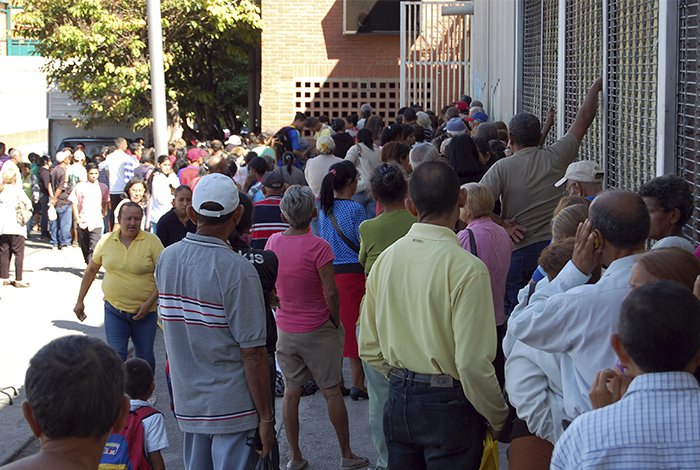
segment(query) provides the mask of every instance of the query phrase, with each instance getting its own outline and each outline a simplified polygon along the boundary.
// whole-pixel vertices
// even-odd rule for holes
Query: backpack
[[[147,406],[142,406],[133,411],[130,411],[124,427],[120,433],[110,435],[105,445],[100,464],[98,470],[148,470],[152,469],[145,450],[144,428],[142,424],[143,420],[155,414],[160,412],[154,408]]]
[[[291,140],[289,136],[289,132],[293,129],[291,126],[286,126],[279,130],[273,137],[273,146],[276,156],[277,161],[280,162],[282,161],[283,154],[288,151],[290,152],[293,151]]]

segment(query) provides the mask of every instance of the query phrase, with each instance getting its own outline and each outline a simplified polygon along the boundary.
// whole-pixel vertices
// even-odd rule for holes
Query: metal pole
[[[157,156],[168,154],[168,142],[165,85],[163,59],[163,50],[162,27],[160,4],[160,0],[148,0],[147,5],[148,31],[150,64],[151,84],[151,95],[153,119],[153,130],[155,151]]]
[[[659,6],[658,53],[657,76],[657,134],[657,150],[656,175],[676,174],[675,138],[677,137],[677,124],[678,114],[677,109],[676,86],[678,77],[679,31],[679,4],[669,0],[661,0]]]
[[[408,8],[407,2],[400,2],[400,20],[401,24],[400,28],[401,32],[400,37],[400,91],[399,89],[400,97],[400,102],[399,106],[401,107],[405,106],[406,100],[406,76],[407,70],[406,65],[407,55],[406,57],[407,33],[406,11]]]

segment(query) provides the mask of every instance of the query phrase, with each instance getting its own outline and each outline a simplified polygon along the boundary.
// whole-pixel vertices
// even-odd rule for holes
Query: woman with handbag
[[[358,173],[354,165],[349,161],[342,161],[331,166],[322,183],[320,194],[321,211],[318,216],[318,224],[320,236],[330,243],[334,256],[333,267],[335,280],[339,291],[340,317],[345,330],[343,357],[349,358],[352,384],[350,395],[353,400],[368,397],[364,383],[365,379],[359,354],[355,329],[359,316],[360,304],[365,292],[365,282],[364,269],[359,262],[360,241],[359,226],[366,218],[365,208],[350,198],[356,193],[358,182]]]
[[[370,129],[362,129],[358,132],[357,139],[357,144],[351,147],[346,154],[345,159],[353,163],[359,175],[359,177],[356,193],[352,196],[352,200],[364,207],[367,218],[374,218],[376,215],[376,204],[371,195],[369,180],[375,168],[382,164],[380,147],[374,145]]]
[[[26,226],[32,218],[32,203],[23,190],[16,183],[17,174],[6,172],[2,176],[2,180],[0,196],[0,276],[3,285],[12,285],[19,288],[29,287],[29,283],[23,281],[23,268],[25,241],[27,234]],[[11,282],[9,274],[12,255],[15,259],[15,279]]]

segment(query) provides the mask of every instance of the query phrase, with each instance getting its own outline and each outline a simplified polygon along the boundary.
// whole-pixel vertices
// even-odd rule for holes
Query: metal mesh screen
[[[686,228],[686,234],[696,241],[700,241],[700,212],[697,205],[700,200],[700,159],[698,155],[700,151],[700,102],[698,95],[698,52],[700,0],[679,0],[679,35],[677,99],[677,114],[676,170],[678,175],[686,179],[692,186],[694,191],[695,207],[693,215]]]
[[[608,96],[607,119],[607,152],[608,186],[619,189],[637,190],[642,183],[654,177],[656,173],[656,128],[657,74],[658,0],[608,0],[608,51],[607,90]]]
[[[601,0],[578,0],[566,2],[566,11],[565,42],[567,46],[565,54],[565,91],[564,114],[565,130],[572,125],[579,107],[591,85],[602,72],[603,56],[603,36],[602,7]],[[579,149],[579,158],[594,160],[602,164],[602,119],[598,115],[589,129]]]
[[[522,74],[522,111],[528,112],[540,116],[541,80],[540,76],[542,60],[542,12],[540,0],[524,0],[524,13],[522,18],[523,24],[523,51]]]
[[[543,124],[549,107],[556,107],[557,95],[558,33],[558,0],[526,0],[524,4],[523,27],[523,53],[522,76],[523,83],[522,100],[522,111],[527,111],[537,116]],[[550,132],[546,144],[552,144],[556,139],[556,132]]]
[[[552,107],[556,109],[558,93],[558,0],[542,0],[543,22],[542,35],[543,39],[542,56],[542,96],[541,107],[539,116],[542,122],[545,120],[547,111]],[[555,142],[557,137],[554,128],[549,134],[545,143],[549,145]]]

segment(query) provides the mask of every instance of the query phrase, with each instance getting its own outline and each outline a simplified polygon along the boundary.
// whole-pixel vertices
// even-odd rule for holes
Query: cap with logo
[[[281,189],[284,185],[284,179],[282,175],[278,173],[273,171],[274,172],[269,172],[264,175],[262,179],[262,186],[273,189]]]

